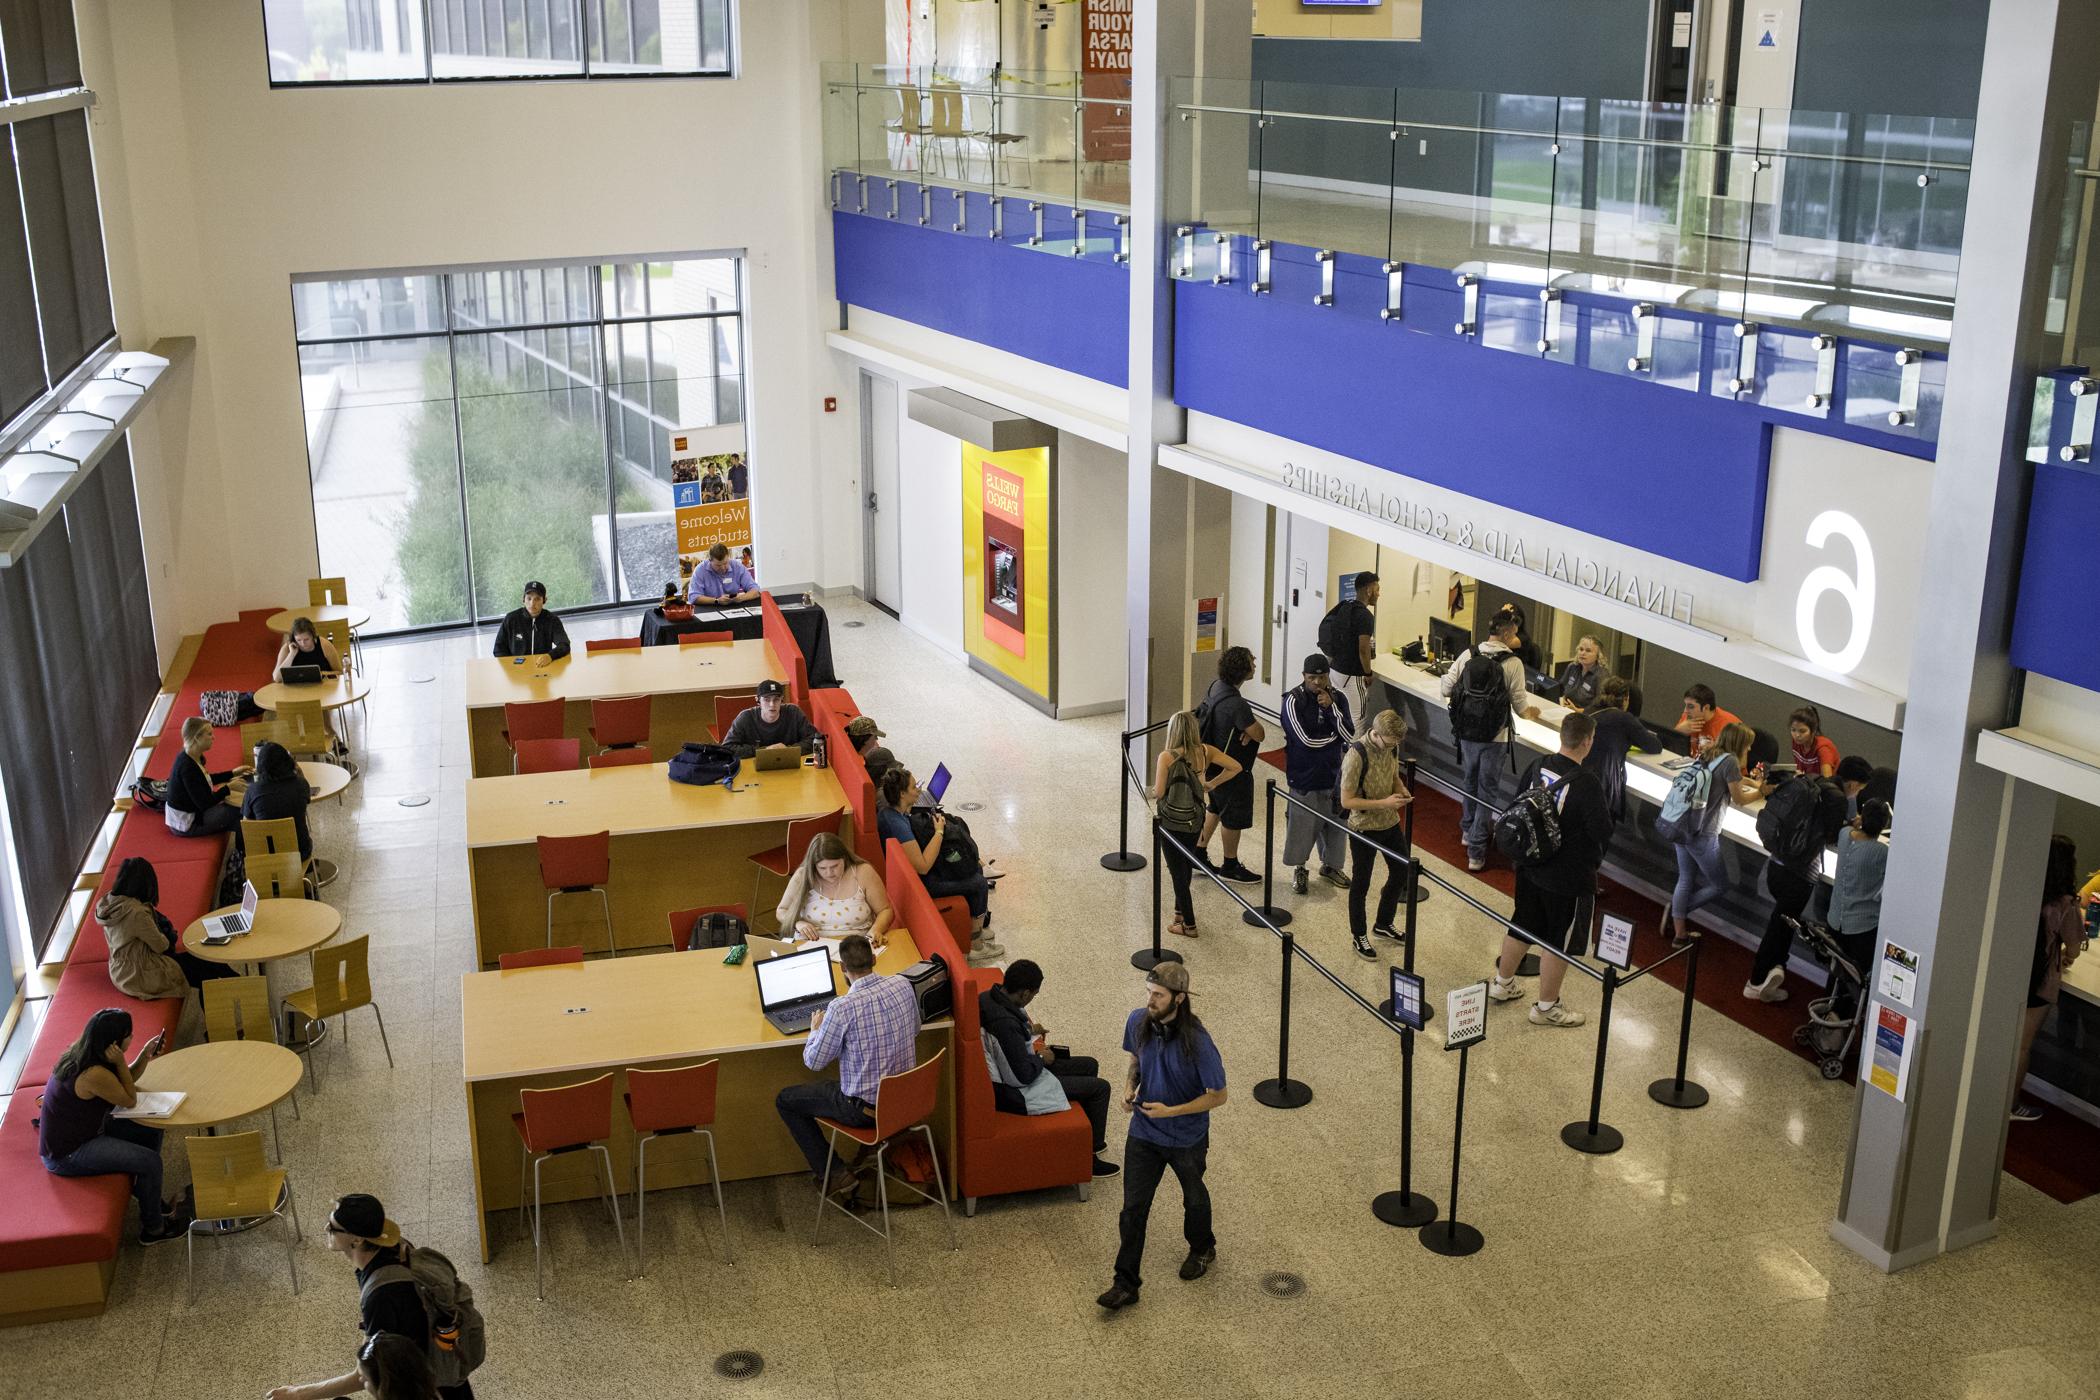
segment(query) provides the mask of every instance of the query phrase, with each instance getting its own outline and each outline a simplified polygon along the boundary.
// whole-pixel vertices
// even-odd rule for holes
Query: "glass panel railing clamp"
[[[1271,291],[1272,241],[1258,238],[1253,245],[1255,256],[1255,267],[1254,278],[1251,290],[1257,294],[1266,294]]]
[[[1404,274],[1403,263],[1396,261],[1387,261],[1381,266],[1386,278],[1386,301],[1380,312],[1381,321],[1396,322],[1401,318]]]
[[[1897,351],[1894,357],[1895,363],[1902,371],[1899,386],[1898,406],[1887,413],[1887,420],[1891,427],[1911,426],[1916,422],[1922,384],[1922,375],[1925,353],[1918,348],[1906,347]]]
[[[1463,295],[1462,319],[1454,326],[1454,333],[1462,337],[1470,337],[1478,328],[1479,306],[1479,279],[1471,274],[1460,273],[1455,276],[1456,284],[1461,288]]]
[[[1744,320],[1731,326],[1731,333],[1738,341],[1735,373],[1728,382],[1730,393],[1738,395],[1756,390],[1760,327]]]
[[[1335,266],[1336,253],[1330,249],[1316,251],[1315,257],[1320,269],[1320,291],[1312,298],[1315,306],[1328,307],[1334,306]]]
[[[1539,354],[1552,354],[1560,341],[1563,298],[1560,289],[1548,288],[1540,290],[1539,296],[1543,307],[1543,332],[1536,344]]]
[[[1811,409],[1829,408],[1833,398],[1838,350],[1836,336],[1828,334],[1818,334],[1812,338],[1812,345],[1816,352],[1816,369],[1813,389],[1807,400],[1807,406]]]
[[[1627,371],[1633,374],[1647,373],[1653,370],[1658,319],[1656,305],[1651,302],[1639,302],[1632,309],[1636,338],[1636,353],[1627,360]]]

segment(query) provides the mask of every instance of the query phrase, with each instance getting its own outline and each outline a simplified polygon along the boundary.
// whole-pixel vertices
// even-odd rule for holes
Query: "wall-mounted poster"
[[[1134,0],[1082,0],[1082,96],[1088,100],[1083,107],[1083,138],[1085,158],[1090,161],[1125,161],[1131,157],[1131,109],[1129,104],[1134,24]]]
[[[744,437],[741,423],[676,430],[670,434],[674,516],[681,585],[685,582],[715,543],[723,543],[756,575],[751,522],[749,466],[743,447]]]
[[[965,640],[967,653],[1047,702],[1055,700],[1051,692],[1049,599],[1051,472],[1048,449],[1033,448],[994,453],[963,443]]]

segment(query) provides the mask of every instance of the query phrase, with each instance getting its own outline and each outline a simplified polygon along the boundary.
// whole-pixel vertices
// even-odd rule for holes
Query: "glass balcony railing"
[[[1169,225],[1470,273],[1485,282],[1608,294],[1736,319],[1932,349],[1948,344],[1974,123],[1957,120],[1213,79],[1177,79],[1172,87],[1167,176]],[[1220,252],[1215,239],[1173,262],[1179,276],[1212,278]]]

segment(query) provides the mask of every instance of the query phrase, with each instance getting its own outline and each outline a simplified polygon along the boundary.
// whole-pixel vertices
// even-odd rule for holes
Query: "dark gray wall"
[[[1803,0],[1793,106],[1796,110],[1975,118],[1989,0]]]
[[[1420,42],[1256,39],[1252,74],[1259,79],[1373,86],[1632,99],[1642,98],[1648,0],[1433,0],[1424,6]]]

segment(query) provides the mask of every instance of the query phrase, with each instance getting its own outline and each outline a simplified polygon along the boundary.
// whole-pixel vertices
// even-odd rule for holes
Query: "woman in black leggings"
[[[1183,711],[1170,719],[1166,732],[1166,744],[1156,762],[1152,794],[1155,804],[1155,818],[1161,835],[1160,852],[1174,888],[1176,912],[1167,932],[1191,938],[1198,936],[1191,891],[1192,863],[1175,841],[1194,848],[1203,823],[1209,793],[1240,775],[1243,766],[1222,750],[1202,741],[1200,721],[1194,711]],[[1193,798],[1199,799],[1193,821],[1181,810]]]

